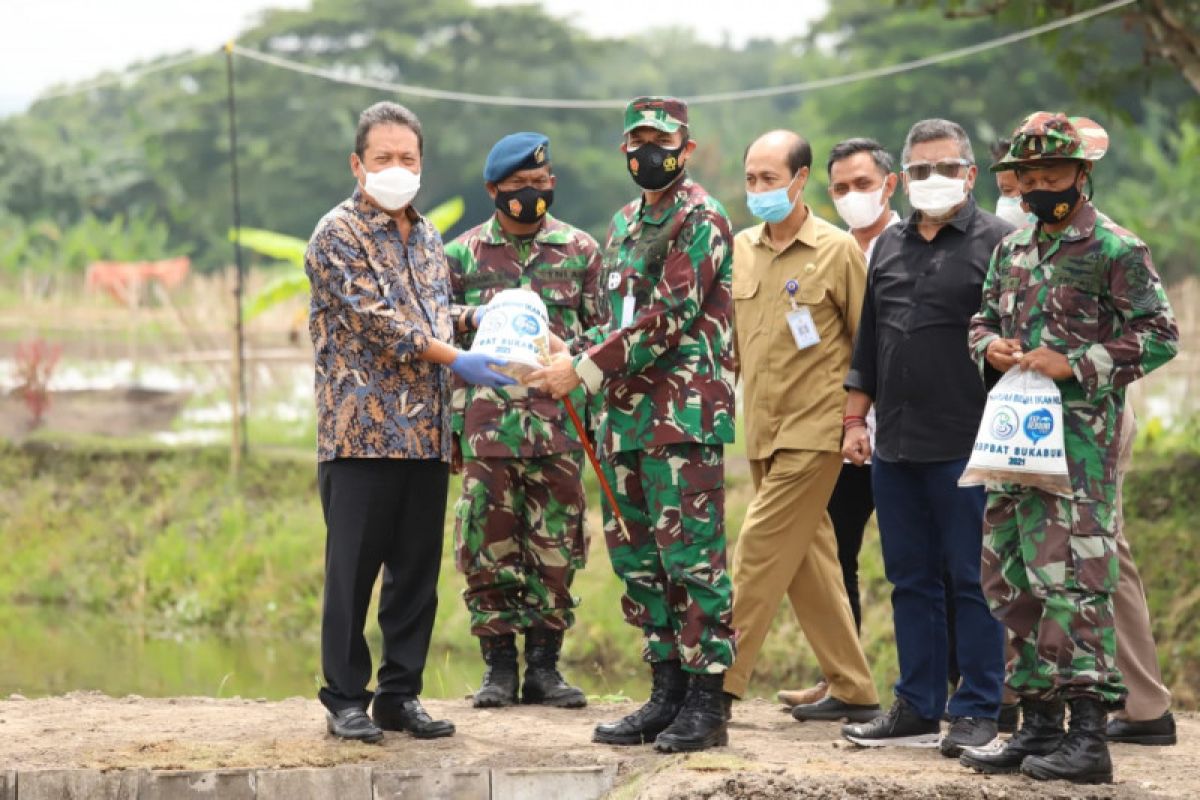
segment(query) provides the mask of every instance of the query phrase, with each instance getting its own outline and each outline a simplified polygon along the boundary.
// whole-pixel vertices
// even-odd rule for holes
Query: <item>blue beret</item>
[[[487,157],[484,168],[484,178],[486,182],[495,183],[500,181],[519,170],[539,168],[550,163],[549,139],[544,134],[533,132],[520,132],[505,136],[494,145]]]

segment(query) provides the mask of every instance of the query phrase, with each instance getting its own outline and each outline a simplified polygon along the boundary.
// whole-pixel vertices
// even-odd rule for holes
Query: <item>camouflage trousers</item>
[[[687,671],[721,673],[733,664],[735,649],[732,615],[732,584],[726,568],[723,448],[718,446],[684,443],[609,454],[603,467],[630,535],[627,540],[604,502],[605,538],[614,571],[625,585],[621,608],[628,623],[644,631],[643,659],[652,662],[680,659]]]
[[[1120,708],[1127,692],[1116,664],[1116,638],[1113,601],[1119,572],[1115,541],[1108,521],[1113,509],[1108,504],[1075,501],[1034,489],[1012,492],[988,491],[981,581],[993,615],[1010,630],[1014,655],[1007,665],[1006,686],[1021,697],[1035,699],[1086,697],[1102,700],[1109,708]]]
[[[463,467],[462,495],[455,507],[456,566],[466,577],[467,588],[462,592],[471,618],[471,634],[478,636],[501,635],[538,627],[562,630],[572,627],[578,600],[569,593],[576,571],[586,563],[587,543],[583,525],[585,501],[581,477],[582,454],[577,451],[533,458],[491,458],[465,459]]]

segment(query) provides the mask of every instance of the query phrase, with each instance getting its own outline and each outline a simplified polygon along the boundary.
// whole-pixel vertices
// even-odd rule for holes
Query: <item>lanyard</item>
[[[788,295],[789,302],[792,310],[797,310],[798,306],[796,300],[796,294],[799,288],[798,282],[794,279],[790,279],[786,283],[784,288]]]

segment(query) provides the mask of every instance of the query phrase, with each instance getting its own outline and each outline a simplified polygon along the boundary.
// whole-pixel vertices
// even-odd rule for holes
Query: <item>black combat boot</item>
[[[593,742],[620,745],[638,745],[651,742],[673,722],[680,710],[688,691],[688,679],[679,660],[652,663],[652,684],[650,697],[646,703],[631,714],[611,723],[602,723],[594,729]]]
[[[960,763],[981,772],[991,774],[1018,773],[1026,756],[1045,756],[1057,750],[1063,739],[1064,705],[1061,700],[1043,701],[1026,699],[1021,701],[1021,725],[1017,732],[1002,746],[978,748],[965,748],[959,758]]]
[[[474,707],[480,708],[508,706],[517,703],[518,673],[517,652],[515,642],[515,634],[480,637],[480,645],[484,660],[487,665],[481,686],[474,696]]]
[[[527,666],[521,692],[522,704],[540,704],[563,708],[581,708],[587,705],[586,695],[579,688],[569,685],[557,669],[557,665],[563,641],[563,632],[544,628],[530,628],[525,635],[525,658]]]
[[[683,706],[670,726],[655,738],[655,749],[664,752],[685,752],[702,750],[728,744],[728,737],[723,686],[723,674],[692,674]]]
[[[1057,750],[1048,755],[1029,756],[1022,764],[1021,773],[1039,780],[1063,780],[1082,784],[1109,783],[1113,782],[1113,768],[1106,741],[1107,712],[1101,701],[1095,698],[1079,697],[1068,700],[1071,711],[1068,732]]]

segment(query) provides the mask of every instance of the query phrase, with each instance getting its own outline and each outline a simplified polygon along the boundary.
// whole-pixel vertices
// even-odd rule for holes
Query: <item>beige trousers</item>
[[[835,698],[851,704],[876,704],[879,700],[857,635],[837,556],[834,531],[826,509],[843,462],[840,453],[782,449],[766,460],[750,460],[756,494],[750,505],[735,548],[732,565],[734,586],[733,623],[738,635],[736,661],[725,674],[724,690],[738,697],[744,696],[761,648],[782,598],[786,595]]]

